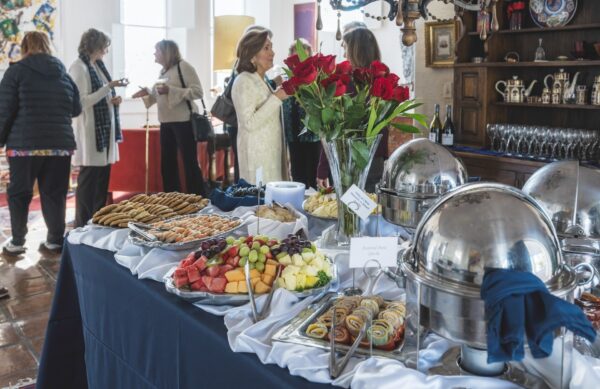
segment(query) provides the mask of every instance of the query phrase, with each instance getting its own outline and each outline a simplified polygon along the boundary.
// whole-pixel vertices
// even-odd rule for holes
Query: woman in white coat
[[[283,137],[281,118],[281,111],[282,101],[289,97],[282,88],[273,91],[265,79],[265,73],[273,67],[274,54],[268,30],[255,30],[247,33],[243,36],[238,44],[237,53],[238,61],[236,69],[238,73],[232,88],[232,98],[237,116],[238,124],[238,132],[237,143],[240,172],[240,176],[249,182],[254,183],[257,168],[262,168],[264,182],[288,180],[287,152]]]
[[[73,120],[73,125],[77,147],[73,157],[73,165],[80,167],[76,197],[76,205],[75,228],[85,225],[95,212],[106,204],[111,166],[118,161],[119,157],[117,142],[121,142],[122,138],[119,120],[118,108],[122,101],[115,93],[114,88],[127,85],[119,80],[112,80],[102,60],[107,51],[110,44],[110,38],[102,32],[92,28],[86,31],[82,36],[78,50],[79,58],[71,65],[69,72],[79,90],[82,108],[82,113]]]

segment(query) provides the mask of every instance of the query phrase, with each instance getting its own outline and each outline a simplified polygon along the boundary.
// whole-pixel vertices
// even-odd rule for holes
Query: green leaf
[[[283,69],[286,74],[288,78],[288,79],[292,77],[293,77],[293,73],[290,69],[283,67]]]
[[[409,133],[421,133],[421,132],[418,128],[411,125],[406,124],[402,123],[398,123],[392,122],[390,125],[404,132]]]
[[[335,118],[335,114],[332,108],[326,108],[321,111],[321,121],[326,125],[332,122]]]
[[[305,118],[305,125],[312,131],[316,133],[318,133],[321,131],[322,127],[321,121],[318,115],[309,115],[307,114]]]
[[[377,107],[377,102],[376,102],[371,106],[370,111],[369,119],[366,134],[366,138],[371,137],[371,133],[377,117],[377,110],[376,105]]]
[[[405,117],[411,118],[414,120],[425,127],[428,127],[427,120],[427,116],[423,114],[411,113],[406,113],[402,115]]]
[[[353,141],[352,144],[352,150],[353,158],[355,158],[356,163],[357,167],[361,168],[365,168],[368,162],[369,158],[369,148],[365,142],[359,141]]]
[[[295,47],[296,45],[296,52],[301,62],[307,59],[308,58],[308,54],[306,52],[302,43],[298,38],[296,41]]]
[[[331,83],[331,84],[327,86],[326,91],[325,99],[329,100],[333,98],[335,94],[336,89],[336,85],[335,83]]]

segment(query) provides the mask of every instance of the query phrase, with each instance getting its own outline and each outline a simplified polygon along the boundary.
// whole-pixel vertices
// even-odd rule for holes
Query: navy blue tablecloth
[[[102,389],[164,388],[257,387],[273,388],[296,387],[324,387],[290,375],[288,370],[274,365],[263,365],[254,354],[233,353],[229,346],[222,317],[211,315],[166,292],[162,283],[148,280],[139,280],[126,269],[115,262],[112,252],[66,243],[64,249],[39,370],[37,389],[97,388]]]

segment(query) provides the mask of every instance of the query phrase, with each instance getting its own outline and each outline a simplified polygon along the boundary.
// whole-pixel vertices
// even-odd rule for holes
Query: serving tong
[[[270,311],[270,307],[272,300],[274,292],[277,286],[277,281],[281,275],[282,267],[278,265],[277,273],[270,291],[267,296],[266,300],[261,309],[260,312],[257,309],[254,293],[250,277],[250,261],[248,260],[244,266],[245,272],[246,283],[248,291],[253,320],[254,323],[264,320],[268,315]]]
[[[148,224],[136,222],[128,222],[128,228],[145,239],[151,242],[155,242],[159,239],[154,235],[145,230],[165,231],[169,230],[162,228],[153,226]]]

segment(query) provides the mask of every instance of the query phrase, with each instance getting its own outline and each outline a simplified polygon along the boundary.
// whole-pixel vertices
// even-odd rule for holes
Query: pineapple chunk
[[[318,270],[323,270],[325,261],[322,258],[316,257],[311,261],[311,266]]]
[[[306,275],[302,273],[300,273],[296,275],[296,288],[294,289],[305,289],[306,285]]]
[[[241,268],[236,268],[238,269],[231,270],[225,273],[225,276],[229,283],[233,282],[245,280],[245,276],[244,273]]]
[[[237,294],[238,292],[238,282],[230,282],[226,284],[225,293]]]
[[[262,276],[262,282],[268,285],[272,285],[274,280],[274,277],[268,274],[264,273]]]
[[[301,255],[299,254],[294,254],[292,257],[292,261],[294,265],[298,267],[302,267],[304,265],[304,261]]]
[[[319,279],[318,277],[314,276],[307,275],[306,278],[306,282],[305,287],[308,288],[312,288],[315,286]]]
[[[300,268],[292,265],[288,265],[290,266],[286,266],[284,270],[282,271],[281,275],[283,276],[290,275],[294,275],[300,271]]]
[[[287,290],[294,291],[296,288],[296,275],[294,274],[287,274],[283,276],[283,277],[285,281],[285,287]]]
[[[302,267],[301,272],[307,274],[305,275],[313,276],[317,276],[318,271],[315,267],[308,265],[306,265]]]
[[[254,289],[255,293],[260,294],[269,292],[271,288],[269,285],[267,285],[261,281],[257,281],[259,282],[254,286]]]

